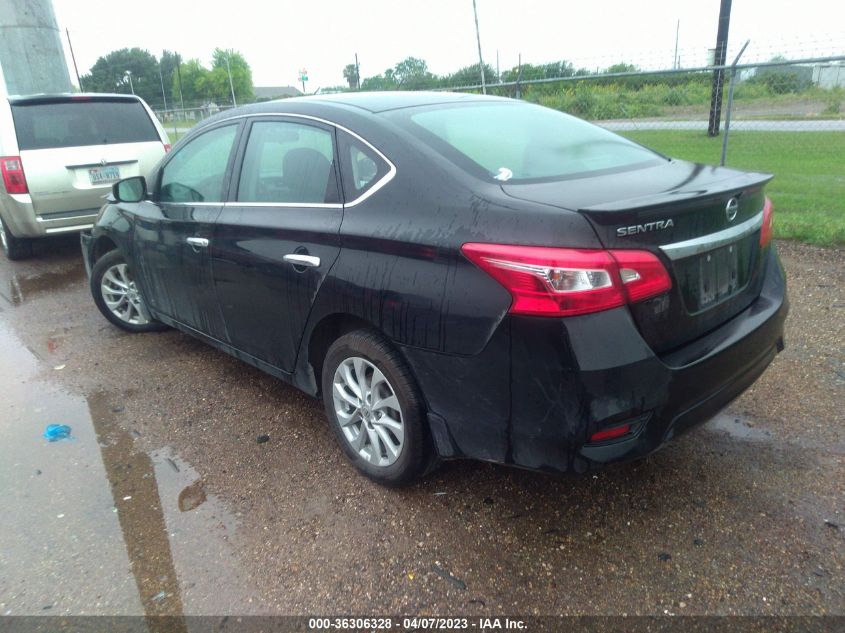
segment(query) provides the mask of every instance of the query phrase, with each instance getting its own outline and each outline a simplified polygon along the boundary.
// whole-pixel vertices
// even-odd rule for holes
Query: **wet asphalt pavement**
[[[396,491],[372,485],[347,464],[328,429],[319,403],[250,367],[176,331],[131,336],[109,325],[91,301],[75,236],[39,243],[34,260],[0,263],[0,614],[456,614],[842,614],[845,602],[845,252],[782,242],[779,248],[789,276],[792,310],[787,327],[787,347],[756,385],[716,419],[675,441],[649,459],[582,477],[553,477],[480,463],[447,463],[416,487]],[[50,423],[71,425],[73,439],[50,443],[41,435]]]

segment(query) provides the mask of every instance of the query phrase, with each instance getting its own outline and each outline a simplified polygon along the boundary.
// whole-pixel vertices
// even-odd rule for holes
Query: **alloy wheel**
[[[399,458],[404,444],[405,430],[401,407],[394,390],[385,376],[374,364],[360,357],[351,357],[344,360],[336,369],[333,380],[333,401],[338,423],[346,440],[356,452],[374,466],[385,467],[392,465]]]
[[[144,304],[143,299],[131,275],[127,264],[122,263],[109,267],[103,275],[100,287],[103,299],[111,312],[122,321],[134,325],[145,325],[150,323],[152,319]]]

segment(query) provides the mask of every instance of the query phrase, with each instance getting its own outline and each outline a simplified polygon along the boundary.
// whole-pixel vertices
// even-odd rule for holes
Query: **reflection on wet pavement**
[[[221,608],[233,608],[243,597],[236,591],[222,602],[215,594],[220,573],[216,565],[233,570],[237,565],[227,541],[237,526],[219,500],[207,493],[197,471],[166,448],[149,454],[136,443],[141,434],[118,418],[126,415],[118,395],[99,392],[85,397],[70,393],[42,378],[53,369],[45,366],[19,341],[0,316],[0,485],[8,510],[0,514],[0,615],[45,614],[145,614],[149,631],[186,631],[182,618],[157,619],[150,616],[213,612]],[[41,434],[51,422],[72,426],[72,440],[50,443]]]
[[[772,440],[772,435],[768,430],[754,427],[753,421],[726,411],[723,411],[707,422],[707,429],[725,432],[730,436],[740,440],[759,441]]]
[[[85,279],[85,269],[81,260],[72,260],[62,267],[55,270],[43,271],[33,275],[19,274],[13,273],[8,280],[8,285],[0,290],[0,294],[12,304],[17,306],[40,294],[70,287]]]
[[[180,493],[178,499],[178,503],[179,509],[183,512],[194,510],[207,500],[207,496],[204,487],[204,481],[198,480],[194,483],[184,488]]]

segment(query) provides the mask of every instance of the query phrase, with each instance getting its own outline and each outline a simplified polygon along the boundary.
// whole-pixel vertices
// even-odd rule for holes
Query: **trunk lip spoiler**
[[[732,227],[691,239],[659,246],[660,250],[671,260],[677,260],[707,252],[738,241],[759,230],[763,226],[764,213],[762,209],[751,218]]]

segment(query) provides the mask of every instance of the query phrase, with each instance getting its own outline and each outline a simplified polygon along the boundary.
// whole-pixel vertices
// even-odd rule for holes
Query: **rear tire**
[[[32,240],[27,238],[19,238],[14,236],[4,222],[0,217],[0,243],[6,256],[10,260],[20,260],[31,256],[33,251],[32,244]]]
[[[346,455],[361,472],[378,483],[389,486],[400,486],[410,484],[423,475],[430,463],[431,445],[425,421],[425,408],[421,395],[409,370],[400,355],[377,333],[359,329],[346,334],[333,343],[327,352],[322,371],[322,393],[329,424]]]
[[[135,283],[131,269],[122,254],[116,249],[106,254],[96,261],[91,273],[90,286],[95,303],[102,314],[113,324],[126,331],[135,333],[165,330],[165,325],[153,319],[147,309],[143,298]]]

